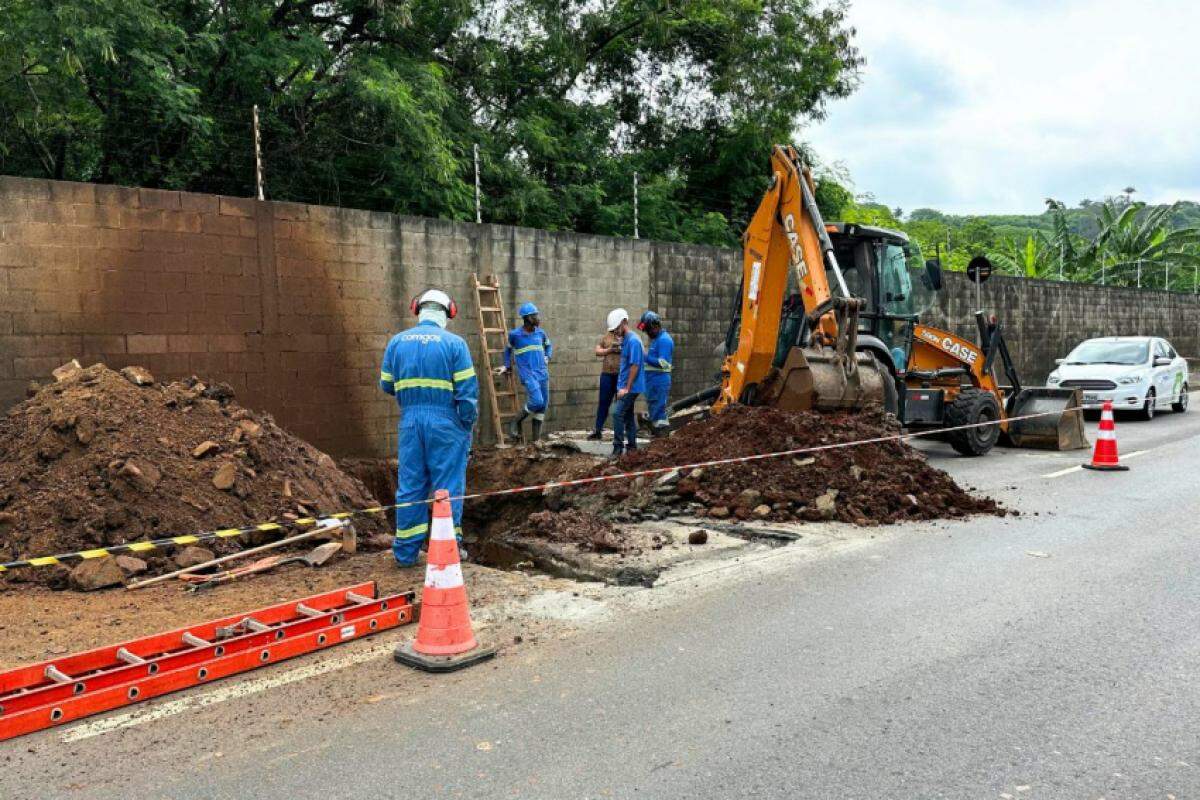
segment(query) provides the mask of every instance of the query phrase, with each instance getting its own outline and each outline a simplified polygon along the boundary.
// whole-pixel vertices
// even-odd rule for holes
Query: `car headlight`
[[[1048,375],[1047,382],[1049,384],[1056,384],[1060,382],[1061,378],[1058,372],[1052,372]]]
[[[1129,375],[1122,376],[1117,379],[1119,384],[1126,385],[1136,384],[1142,381],[1143,376],[1139,374],[1127,374]]]

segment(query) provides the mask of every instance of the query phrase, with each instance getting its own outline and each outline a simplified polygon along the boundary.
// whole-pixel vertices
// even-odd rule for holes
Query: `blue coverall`
[[[618,389],[628,389],[628,393],[618,398],[613,414],[613,425],[614,429],[613,450],[614,454],[619,454],[626,450],[637,450],[636,438],[637,426],[634,411],[634,407],[637,396],[645,390],[644,350],[641,340],[637,334],[632,331],[626,331],[622,345],[621,360],[617,384]],[[629,377],[632,366],[638,366],[637,374],[631,383]]]
[[[674,346],[672,337],[663,329],[651,339],[645,356],[646,386],[646,397],[651,423],[664,426],[668,421],[667,407],[672,377],[672,365]]]
[[[399,423],[397,504],[428,500],[437,489],[446,489],[453,498],[465,494],[467,460],[471,442],[472,429],[478,415],[478,381],[465,340],[428,320],[394,336],[386,347],[381,369],[380,388],[395,397],[403,412]],[[420,547],[429,530],[430,506],[424,503],[396,508],[393,553],[398,563],[406,567],[416,563]],[[456,532],[461,541],[462,500],[452,500],[452,513]]]
[[[504,367],[511,368],[515,360],[518,376],[525,388],[526,398],[525,409],[538,421],[544,420],[549,396],[549,379],[547,363],[552,356],[552,344],[543,330],[539,327],[530,332],[522,326],[509,332],[507,345],[504,355]]]

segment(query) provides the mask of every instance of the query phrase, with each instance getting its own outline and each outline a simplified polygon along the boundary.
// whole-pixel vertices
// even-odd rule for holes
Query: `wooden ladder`
[[[472,274],[472,280],[476,295],[480,341],[489,380],[480,382],[488,385],[493,424],[498,447],[507,446],[507,434],[505,423],[515,417],[520,410],[513,369],[502,375],[496,375],[496,369],[503,365],[503,353],[507,345],[508,328],[499,286],[494,275],[488,275],[482,283],[476,274]]]

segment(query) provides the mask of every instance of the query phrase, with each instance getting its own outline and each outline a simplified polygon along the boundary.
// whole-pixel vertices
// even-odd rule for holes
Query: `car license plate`
[[[1083,403],[1089,405],[1102,403],[1098,394],[1092,393],[1085,393],[1083,396]]]

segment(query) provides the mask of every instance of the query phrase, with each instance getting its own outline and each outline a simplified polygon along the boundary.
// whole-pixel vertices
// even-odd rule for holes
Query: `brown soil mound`
[[[633,517],[685,513],[721,517],[775,520],[838,520],[862,525],[887,524],[908,520],[951,518],[980,513],[1005,514],[992,499],[970,496],[945,473],[929,465],[919,452],[900,442],[891,441],[690,470],[686,473],[585,486],[585,493],[598,494],[632,512]],[[608,474],[782,451],[893,435],[899,431],[893,418],[880,412],[824,414],[812,412],[787,412],[771,408],[738,406],[694,423],[596,473]]]
[[[139,540],[318,515],[375,505],[362,483],[340,471],[330,457],[278,427],[269,414],[255,414],[237,405],[227,384],[206,385],[196,378],[161,386],[147,373],[129,367],[120,374],[100,364],[85,369],[66,370],[58,382],[42,388],[0,420],[0,559],[5,560],[114,545]],[[355,518],[360,534],[386,533],[386,524],[376,517]],[[50,570],[14,570],[9,579],[39,579]],[[162,554],[151,555],[151,567],[162,566]],[[237,548],[237,540],[223,542],[226,549]]]

